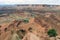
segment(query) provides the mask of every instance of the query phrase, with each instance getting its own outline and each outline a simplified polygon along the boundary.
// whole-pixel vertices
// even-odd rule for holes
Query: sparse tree
[[[57,33],[55,29],[50,29],[49,31],[48,29],[47,35],[48,33],[49,37],[55,37],[55,40],[56,40]]]

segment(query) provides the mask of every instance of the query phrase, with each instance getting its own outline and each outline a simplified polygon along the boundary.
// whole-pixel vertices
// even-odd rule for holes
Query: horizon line
[[[42,4],[0,4],[1,5],[60,5],[60,4],[46,4],[40,3]]]

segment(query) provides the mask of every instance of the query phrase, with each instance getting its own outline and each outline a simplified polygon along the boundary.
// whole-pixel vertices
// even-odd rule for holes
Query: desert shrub
[[[55,29],[52,29],[48,30],[47,34],[51,37],[56,37],[57,35],[57,33]]]
[[[30,21],[28,19],[24,19],[23,22],[28,23]]]
[[[35,17],[35,14],[31,14],[32,17]]]

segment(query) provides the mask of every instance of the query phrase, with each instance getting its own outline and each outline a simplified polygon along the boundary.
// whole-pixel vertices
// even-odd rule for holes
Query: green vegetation
[[[29,21],[29,19],[24,19],[23,22],[28,23]]]
[[[51,37],[56,37],[57,35],[57,33],[55,29],[52,29],[48,30],[47,34]]]
[[[32,17],[35,17],[35,14],[31,14]]]

